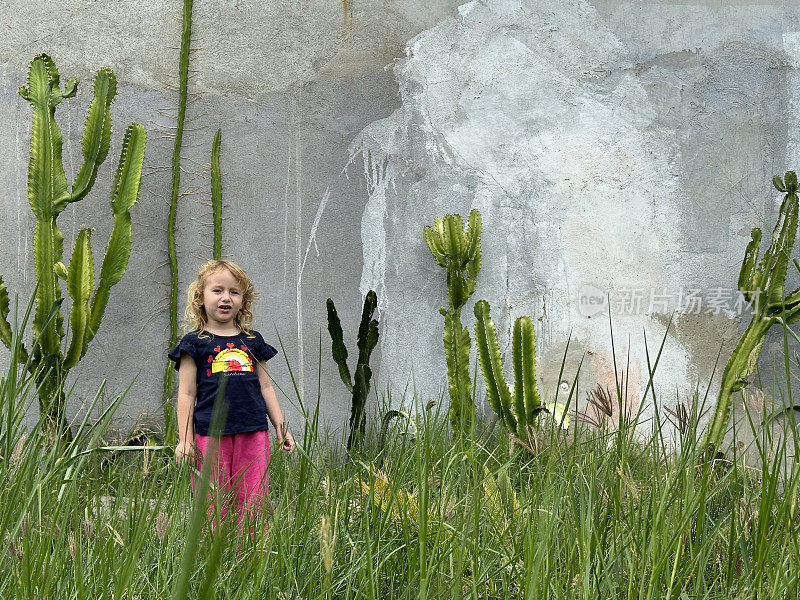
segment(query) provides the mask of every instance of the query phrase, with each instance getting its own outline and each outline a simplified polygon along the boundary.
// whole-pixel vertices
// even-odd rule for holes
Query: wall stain
[[[353,12],[351,8],[349,0],[342,0],[343,20],[342,27],[343,25],[343,39],[352,38],[353,20]]]

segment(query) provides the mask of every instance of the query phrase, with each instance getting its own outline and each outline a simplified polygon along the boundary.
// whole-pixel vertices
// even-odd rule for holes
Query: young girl
[[[237,508],[237,522],[241,526],[246,515],[255,518],[268,491],[269,438],[267,416],[276,430],[280,449],[293,452],[295,442],[286,429],[282,413],[266,368],[266,362],[278,352],[251,328],[254,290],[249,278],[239,266],[229,261],[213,259],[202,266],[195,281],[189,286],[186,313],[186,333],[168,355],[179,372],[179,382],[177,406],[179,441],[175,452],[176,460],[191,459],[214,460],[212,480],[220,493],[233,492]],[[209,437],[209,426],[221,377],[226,377],[224,395],[227,413],[221,437]],[[220,513],[224,516],[228,509],[224,504]]]

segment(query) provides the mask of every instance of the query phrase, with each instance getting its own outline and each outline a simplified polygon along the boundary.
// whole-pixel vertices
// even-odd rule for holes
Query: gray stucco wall
[[[438,306],[445,302],[444,271],[435,265],[422,240],[421,227],[444,213],[480,209],[483,215],[483,267],[475,297],[489,299],[504,349],[515,317],[528,313],[536,320],[539,373],[544,392],[552,397],[567,338],[572,337],[564,378],[571,381],[582,358],[581,392],[614,380],[608,318],[580,306],[581,296],[611,294],[618,365],[630,364],[630,397],[641,398],[648,378],[644,334],[653,356],[680,294],[696,288],[706,300],[734,287],[751,226],[772,231],[780,199],[769,186],[772,174],[800,167],[798,107],[799,10],[782,2],[651,2],[498,0],[388,3],[373,0],[195,2],[189,103],[177,234],[182,292],[211,250],[208,164],[213,133],[222,128],[225,254],[248,270],[260,293],[255,324],[275,346],[279,331],[308,405],[316,401],[319,338],[322,334],[322,410],[331,428],[343,425],[350,404],[330,357],[323,301],[331,295],[340,309],[347,342],[353,347],[362,294],[371,287],[379,292],[382,324],[380,348],[375,357],[377,391],[401,393],[410,379],[423,401],[447,389]],[[106,377],[109,393],[120,393],[136,377],[120,417],[123,430],[144,413],[161,420],[159,403],[167,326],[166,222],[175,113],[181,2],[21,2],[14,0],[4,7],[0,45],[0,156],[8,167],[0,175],[0,234],[6,240],[0,266],[9,288],[27,298],[34,279],[31,248],[33,218],[25,195],[31,108],[15,93],[34,54],[45,51],[54,58],[63,77],[80,77],[79,93],[56,110],[65,137],[64,160],[69,180],[80,166],[80,137],[94,69],[113,66],[121,86],[113,108],[115,132],[110,155],[90,195],[61,218],[68,253],[78,224],[95,225],[95,254],[101,253],[110,230],[108,191],[124,125],[135,119],[149,130],[142,198],[133,210],[134,244],[128,272],[115,289],[100,332],[75,373],[74,412]],[[717,313],[710,306],[675,316],[656,375],[656,389],[667,405],[705,388],[721,346],[718,376],[742,326],[732,296]],[[269,364],[276,383],[290,391],[288,370],[280,357]],[[664,305],[649,306],[652,290],[670,296]],[[291,423],[299,420],[297,408],[281,397]],[[642,305],[621,302],[625,294],[640,294]],[[766,346],[765,362],[778,339]]]

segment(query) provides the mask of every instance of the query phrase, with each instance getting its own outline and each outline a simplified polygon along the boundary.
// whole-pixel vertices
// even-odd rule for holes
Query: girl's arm
[[[286,450],[291,454],[295,445],[292,437],[287,428],[270,378],[267,372],[265,361],[259,361],[257,364],[257,371],[262,395],[264,399],[269,418],[277,432],[278,441],[280,448]]]
[[[197,368],[195,362],[189,355],[184,353],[181,357],[179,368],[179,380],[177,406],[177,419],[179,442],[175,451],[176,461],[181,462],[187,455],[190,459],[194,454],[195,448],[195,437],[193,423],[193,413],[196,397],[196,386]]]

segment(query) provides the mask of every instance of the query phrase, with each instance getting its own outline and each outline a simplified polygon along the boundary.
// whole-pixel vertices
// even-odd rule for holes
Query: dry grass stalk
[[[331,518],[326,515],[322,515],[320,522],[319,536],[320,546],[320,550],[324,568],[327,574],[331,572],[333,559],[333,555],[336,539],[336,534],[331,522]]]
[[[679,431],[682,436],[693,430],[696,423],[693,417],[692,413],[684,402],[678,402],[674,409],[666,406],[665,410],[667,414],[667,420]],[[696,420],[701,420],[710,409],[708,407]]]

